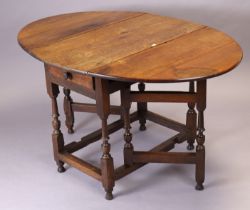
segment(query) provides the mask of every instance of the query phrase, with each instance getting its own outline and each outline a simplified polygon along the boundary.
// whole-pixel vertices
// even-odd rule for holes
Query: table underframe
[[[52,137],[54,153],[54,158],[58,166],[58,172],[65,172],[64,162],[97,180],[101,181],[106,192],[106,199],[113,199],[112,193],[115,181],[127,175],[148,163],[155,163],[196,164],[196,190],[203,190],[203,185],[205,173],[205,149],[204,144],[205,138],[204,133],[204,117],[203,113],[206,106],[206,80],[197,81],[196,92],[195,89],[195,82],[190,82],[189,91],[184,92],[178,91],[145,91],[145,87],[144,83],[139,83],[139,91],[130,91],[130,85],[126,84],[121,90],[121,106],[112,106],[110,105],[107,81],[103,79],[96,79],[96,104],[76,103],[71,99],[69,90],[64,88],[65,99],[64,100],[64,106],[66,117],[66,124],[69,129],[69,133],[72,133],[73,117],[74,112],[96,112],[102,121],[102,128],[83,137],[77,142],[71,142],[65,146],[63,135],[60,129],[59,113],[56,99],[59,93],[59,86],[47,78],[47,89],[52,101],[52,118],[53,132]],[[130,132],[130,122],[140,121],[140,130],[146,130],[145,126],[146,120],[148,120],[179,132],[179,133],[170,138],[148,151],[135,151],[132,144],[132,136]],[[147,109],[147,102],[187,103],[189,108],[187,113],[186,124],[180,123],[152,112]],[[118,168],[114,169],[113,159],[110,153],[110,145],[108,135],[124,127],[125,132],[124,135],[125,144],[124,149],[124,164]],[[101,167],[95,166],[71,154],[101,139],[102,139],[102,148],[103,154],[101,158]],[[194,142],[196,138],[197,144],[195,152],[170,152],[177,144],[188,141],[188,150],[194,149]],[[108,125],[107,120],[109,114],[115,114],[122,115],[120,119]],[[132,102],[137,102],[138,110],[131,114],[128,113]],[[198,119],[195,109],[195,105],[198,111]]]

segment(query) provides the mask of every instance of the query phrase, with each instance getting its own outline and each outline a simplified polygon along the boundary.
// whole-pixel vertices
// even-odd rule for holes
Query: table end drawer
[[[49,75],[53,81],[54,80],[57,81],[59,84],[60,85],[67,87],[78,86],[84,88],[88,90],[94,90],[94,81],[93,77],[92,77],[82,74],[75,72],[65,70],[57,67],[51,66],[47,66],[46,70]],[[73,87],[72,89],[74,89]]]

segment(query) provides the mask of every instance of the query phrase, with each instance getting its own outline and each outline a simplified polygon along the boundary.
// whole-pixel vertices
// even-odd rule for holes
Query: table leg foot
[[[187,150],[190,150],[188,151],[194,150],[194,145],[192,144],[188,144],[187,146]]]
[[[141,131],[145,131],[146,129],[145,123],[141,123],[143,124],[140,124],[139,130]]]
[[[74,129],[72,128],[68,128],[68,132],[69,134],[73,134],[74,133]]]
[[[204,188],[203,184],[198,184],[198,182],[195,188],[196,190],[200,191],[204,189]]]
[[[60,173],[62,173],[66,171],[66,170],[63,165],[59,165],[57,171]]]
[[[110,192],[106,192],[105,198],[107,199],[105,200],[112,200],[113,198],[113,196],[112,191]]]

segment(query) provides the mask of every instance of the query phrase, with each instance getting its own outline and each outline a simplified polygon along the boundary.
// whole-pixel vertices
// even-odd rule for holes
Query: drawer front
[[[48,66],[47,69],[48,73],[52,80],[56,81],[60,85],[64,86],[73,90],[74,90],[74,86],[77,88],[84,88],[88,90],[94,90],[94,82],[93,78],[79,73],[77,73],[70,71],[64,70],[56,67],[50,66]]]

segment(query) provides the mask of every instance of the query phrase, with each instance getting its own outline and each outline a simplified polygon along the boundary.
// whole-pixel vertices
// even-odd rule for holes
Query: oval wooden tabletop
[[[36,21],[28,25],[21,30],[18,36],[18,40],[23,49],[36,58],[48,64],[89,75],[103,77],[115,80],[130,81],[161,82],[174,82],[194,80],[208,78],[220,75],[233,69],[242,60],[242,51],[239,45],[230,37],[224,33],[206,26],[182,20],[139,12],[81,12],[77,13],[67,14],[50,17]]]

